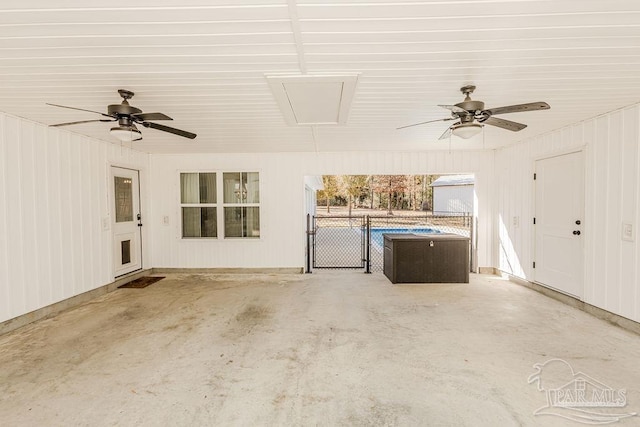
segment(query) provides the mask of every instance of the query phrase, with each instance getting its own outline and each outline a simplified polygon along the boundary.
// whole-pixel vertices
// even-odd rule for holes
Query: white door
[[[142,268],[141,252],[141,229],[139,181],[139,172],[135,170],[112,167],[111,172],[111,181],[113,198],[112,209],[112,225],[114,244],[113,248],[115,277],[123,275]]]
[[[583,152],[577,152],[536,161],[535,170],[535,247],[534,280],[539,283],[579,298],[583,298],[583,268],[584,174]]]

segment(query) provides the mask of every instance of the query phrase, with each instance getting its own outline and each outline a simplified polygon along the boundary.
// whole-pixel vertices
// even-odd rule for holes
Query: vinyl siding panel
[[[9,180],[8,169],[8,149],[5,141],[7,136],[7,132],[0,132],[0,201],[3,201],[0,205],[0,235],[5,237],[0,239],[0,312],[7,316],[9,312],[11,303],[8,283],[9,283],[8,255],[9,251],[8,226],[8,205],[5,200],[8,200],[8,192],[7,188]],[[0,115],[0,129],[7,129],[6,120],[6,116]]]
[[[638,278],[639,251],[637,238],[631,242],[622,239],[622,222],[630,222],[637,228],[639,219],[638,206],[640,187],[640,154],[638,150],[640,121],[640,107],[636,105],[587,120],[500,150],[496,151],[496,241],[494,249],[498,268],[525,279],[532,279],[534,228],[531,220],[534,210],[534,185],[532,176],[535,160],[576,150],[585,150],[584,271],[584,300],[588,303],[636,321],[640,321],[640,296]],[[520,218],[519,226],[514,224],[514,217]]]
[[[5,163],[7,181],[5,183],[5,205],[6,221],[7,262],[8,278],[4,286],[8,287],[9,313],[17,312],[23,313],[28,311],[26,297],[27,289],[26,284],[29,278],[27,272],[24,256],[24,230],[22,194],[22,170],[27,166],[22,164],[22,145],[20,139],[20,121],[12,116],[5,119],[3,131],[5,135],[4,139],[6,156]]]
[[[111,230],[102,231],[102,218],[109,216],[108,174],[111,163],[118,164],[142,170],[143,178],[148,165],[148,155],[129,149],[0,113],[0,244],[0,321],[4,321],[99,287],[112,281]]]
[[[640,121],[639,107],[624,110],[623,123],[622,145],[621,192],[623,196],[620,207],[622,222],[638,224],[638,192],[640,188],[640,161],[638,148]],[[638,261],[639,257],[638,246],[632,242],[621,241],[619,266],[620,270],[620,283],[630,285],[627,293],[620,293],[620,314],[626,317],[631,317],[635,314],[640,317],[640,309],[638,286],[631,286],[638,283]]]

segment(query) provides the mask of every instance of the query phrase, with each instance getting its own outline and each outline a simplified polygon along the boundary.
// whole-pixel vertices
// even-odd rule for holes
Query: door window
[[[115,219],[116,223],[127,222],[133,221],[133,197],[132,178],[124,177],[114,176],[115,192]]]

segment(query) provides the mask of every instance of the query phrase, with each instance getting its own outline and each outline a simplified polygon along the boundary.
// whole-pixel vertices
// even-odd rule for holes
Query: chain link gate
[[[320,217],[313,217],[312,226],[312,268],[361,269],[365,267],[366,222],[364,216],[353,216],[349,217],[339,216],[324,216]]]

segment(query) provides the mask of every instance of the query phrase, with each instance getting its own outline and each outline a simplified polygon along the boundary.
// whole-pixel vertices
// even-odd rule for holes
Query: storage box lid
[[[383,239],[392,241],[407,240],[424,240],[428,241],[437,240],[443,241],[454,240],[464,240],[468,241],[470,239],[468,238],[457,234],[449,233],[417,234],[415,233],[383,233]]]

